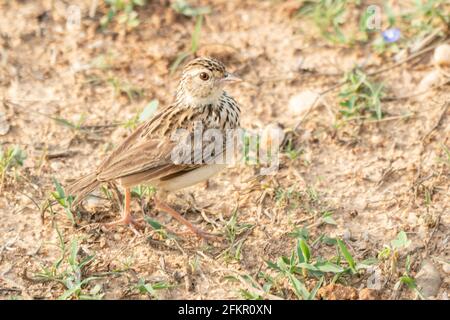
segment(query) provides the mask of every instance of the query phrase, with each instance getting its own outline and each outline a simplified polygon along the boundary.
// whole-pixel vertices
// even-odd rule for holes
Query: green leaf
[[[172,7],[176,12],[182,14],[186,16],[193,17],[200,15],[208,14],[211,12],[210,8],[205,6],[201,7],[194,7],[189,4],[184,0],[177,0],[173,2]]]
[[[75,266],[73,265],[77,265],[77,257],[79,249],[77,239],[73,239],[71,242],[70,252],[69,259],[68,261],[70,265]]]
[[[145,216],[144,219],[147,223],[149,223],[151,227],[155,230],[163,230],[164,228],[164,226],[155,220],[152,219],[147,216]]]
[[[281,272],[282,271],[280,267],[275,263],[270,261],[266,261],[267,266],[270,268]]]
[[[298,264],[297,263],[295,270],[298,273],[302,273],[302,270],[305,269],[312,271],[320,271],[315,265],[308,263],[303,262]]]
[[[315,266],[319,271],[323,272],[340,273],[344,271],[344,268],[336,264],[329,262],[324,262],[320,263],[316,263]]]
[[[55,186],[57,192],[57,196],[61,199],[64,199],[65,197],[65,193],[60,183],[54,178],[53,177],[53,182]]]
[[[301,238],[298,240],[297,247],[297,252],[300,262],[309,262],[310,256],[310,250],[306,242],[303,238]]]
[[[406,233],[403,231],[400,231],[395,239],[391,241],[391,246],[395,249],[405,248],[407,247],[411,244],[411,240],[408,240]]]
[[[318,291],[322,285],[324,281],[324,277],[322,276],[313,289],[310,293],[309,297],[308,295],[308,300],[314,300],[316,295]]]
[[[332,216],[332,212],[327,211],[323,213],[322,218],[322,219],[325,223],[335,225],[337,224],[333,217]]]
[[[352,271],[356,273],[355,262],[352,256],[348,250],[344,243],[341,239],[337,239],[337,243],[340,250],[344,257],[348,263]]]
[[[309,292],[304,284],[304,283],[299,280],[292,274],[287,274],[290,281],[294,289],[294,293],[298,296],[297,297],[301,299],[308,300],[310,296],[310,292]]]
[[[401,276],[399,280],[400,282],[407,285],[409,289],[416,289],[417,287],[415,279],[409,276]]]

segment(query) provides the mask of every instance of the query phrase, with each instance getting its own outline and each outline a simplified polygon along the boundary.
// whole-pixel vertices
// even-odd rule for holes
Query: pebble
[[[441,66],[450,66],[450,44],[442,44],[437,47],[434,52],[433,61],[436,65]]]
[[[417,274],[415,278],[418,285],[421,289],[422,294],[426,297],[436,296],[439,290],[442,280],[438,270],[432,262],[426,259],[423,263],[421,268]]]
[[[98,197],[92,196],[88,196],[84,201],[84,207],[89,211],[102,206],[102,199]]]
[[[315,92],[308,90],[301,92],[291,97],[289,101],[288,106],[290,112],[296,115],[302,115],[308,111],[319,97],[319,94]]]
[[[442,77],[439,70],[434,70],[425,75],[425,76],[421,81],[418,86],[419,89],[418,92],[423,92],[431,88],[440,84],[442,80]]]

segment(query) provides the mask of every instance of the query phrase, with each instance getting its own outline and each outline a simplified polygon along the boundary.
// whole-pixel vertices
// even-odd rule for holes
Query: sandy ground
[[[137,236],[125,226],[110,231],[101,225],[118,217],[118,205],[112,201],[91,201],[75,216],[79,226],[73,227],[61,206],[53,205],[54,215],[40,210],[54,188],[52,178],[66,185],[75,178],[93,169],[111,149],[130,132],[126,127],[108,125],[126,122],[152,100],[157,98],[161,107],[170,103],[177,83],[178,72],[171,76],[168,69],[179,53],[189,49],[194,20],[175,13],[165,1],[154,1],[138,11],[141,24],[127,33],[114,23],[103,33],[98,27],[105,10],[101,5],[93,17],[89,17],[90,1],[77,1],[82,16],[80,28],[67,29],[65,1],[0,1],[0,97],[11,102],[0,106],[12,129],[0,138],[1,148],[16,144],[26,151],[27,158],[15,177],[9,172],[0,197],[0,298],[55,299],[66,291],[59,281],[40,281],[36,275],[59,259],[57,228],[61,233],[67,246],[76,238],[81,248],[77,257],[96,255],[83,270],[83,277],[98,275],[98,279],[83,286],[83,293],[99,292],[107,299],[150,298],[135,288],[139,282],[169,284],[170,288],[157,290],[159,299],[241,299],[243,290],[258,291],[243,279],[250,276],[263,286],[258,272],[276,275],[265,263],[291,253],[297,241],[288,234],[298,228],[307,227],[312,240],[321,235],[343,238],[355,260],[374,258],[401,231],[405,231],[412,243],[400,252],[393,271],[391,261],[379,261],[373,268],[339,281],[344,286],[358,292],[370,286],[381,299],[405,299],[415,297],[406,287],[394,291],[395,284],[403,273],[406,256],[410,256],[412,277],[417,275],[423,263],[429,260],[441,276],[440,289],[432,298],[446,299],[449,281],[450,163],[438,160],[446,158],[443,146],[450,147],[450,92],[448,84],[420,96],[383,102],[385,121],[352,121],[340,126],[335,126],[338,109],[337,90],[325,96],[324,101],[304,119],[295,135],[290,131],[302,117],[288,108],[290,97],[304,90],[322,91],[340,80],[342,75],[356,63],[367,63],[374,71],[390,61],[372,56],[363,48],[348,49],[326,44],[305,33],[309,23],[289,16],[289,3],[265,1],[212,1],[213,12],[205,17],[198,55],[207,54],[217,56],[246,81],[228,90],[243,107],[242,126],[256,128],[278,123],[289,133],[300,154],[295,160],[282,153],[280,170],[274,175],[251,180],[259,170],[251,166],[231,168],[204,184],[178,192],[177,206],[185,216],[207,230],[224,234],[229,220],[236,211],[238,234],[234,241],[227,237],[220,243],[207,244],[190,237],[166,240],[148,225],[143,235]],[[431,53],[379,75],[391,96],[416,93],[419,82],[432,68]],[[137,199],[133,203],[134,214],[139,217],[144,212],[172,230],[183,230],[181,226],[164,214],[156,212],[148,197],[142,207]],[[288,280],[281,279],[264,298],[296,299]],[[83,116],[83,130],[73,130],[48,117],[64,118],[75,123]],[[336,248],[316,245],[313,253],[328,258],[336,254]],[[140,88],[142,94],[130,97],[116,88]],[[320,223],[324,211],[331,211],[336,224]],[[293,191],[287,199],[279,196],[281,190]],[[378,281],[374,288],[369,283],[376,273]],[[312,278],[306,281],[310,288],[318,282]],[[332,275],[325,278],[324,287],[331,283]],[[235,259],[236,243],[241,255]]]

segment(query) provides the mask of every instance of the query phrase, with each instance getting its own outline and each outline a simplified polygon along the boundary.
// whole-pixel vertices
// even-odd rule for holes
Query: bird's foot
[[[124,216],[126,217],[121,217],[121,218],[112,222],[106,224],[106,227],[113,227],[117,226],[124,225],[128,226],[136,235],[140,235],[142,234],[138,231],[144,229],[143,225],[138,222],[142,220],[142,219],[135,220],[135,219],[130,216]]]
[[[202,230],[194,225],[185,218],[179,213],[175,210],[163,202],[158,200],[159,199],[155,199],[156,208],[169,214],[178,221],[186,226],[193,233],[198,237],[205,240],[217,241],[221,240],[221,237],[217,235],[211,234]]]

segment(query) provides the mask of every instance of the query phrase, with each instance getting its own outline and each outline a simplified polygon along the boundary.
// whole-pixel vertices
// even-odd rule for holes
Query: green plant
[[[385,30],[394,26],[401,31],[402,36],[398,41],[392,42],[386,42],[380,33],[372,42],[372,46],[376,52],[380,54],[389,53],[396,53],[406,47],[414,48],[420,42],[431,34],[435,33],[445,38],[445,32],[450,22],[450,15],[446,14],[448,5],[446,0],[414,0],[409,8],[400,12],[395,12],[389,3],[385,1],[383,11],[387,17],[387,25],[382,28]]]
[[[194,17],[202,15],[208,14],[212,11],[211,10],[208,6],[194,7],[189,4],[186,0],[175,0],[172,4],[172,8],[178,13],[182,14],[189,17]]]
[[[77,239],[72,239],[68,248],[61,233],[55,224],[54,226],[57,232],[59,242],[58,246],[60,250],[60,257],[51,266],[47,267],[43,266],[41,272],[35,273],[35,280],[47,282],[52,281],[62,284],[65,288],[64,293],[58,298],[59,300],[76,299],[89,300],[102,298],[104,294],[101,292],[102,288],[100,285],[96,285],[86,292],[86,287],[93,281],[106,275],[87,275],[87,267],[94,260],[95,256],[91,255],[86,255],[81,249]]]
[[[361,28],[353,32],[349,33],[343,30],[344,26],[348,24],[353,19],[349,19],[350,12],[348,11],[361,4],[357,1],[339,0],[311,0],[309,1],[303,1],[298,11],[297,15],[312,20],[322,36],[328,41],[335,44],[351,44],[356,40],[367,40],[367,28]],[[362,15],[360,23],[360,27],[368,18],[368,13]]]
[[[69,195],[66,194],[63,188],[59,182],[54,178],[53,179],[53,183],[55,187],[56,191],[55,191],[51,193],[54,199],[63,207],[66,214],[69,219],[73,225],[77,225],[76,224],[73,214],[71,210],[71,205],[73,201],[73,196]]]
[[[316,257],[313,253],[312,246],[308,243],[309,239],[308,231],[305,228],[301,229],[297,229],[289,235],[297,237],[295,249],[291,253],[290,257],[282,256],[275,262],[267,261],[268,267],[278,272],[278,275],[288,280],[295,295],[300,299],[310,300],[315,298],[317,292],[326,278],[328,274],[334,274],[333,282],[337,281],[342,275],[350,275],[359,273],[361,269],[365,269],[376,262],[372,259],[365,260],[358,263],[356,262],[341,239],[337,239],[327,238],[322,236],[311,243],[316,244],[322,242],[328,245],[335,245],[338,250],[338,255],[329,259],[324,259],[320,256]],[[316,278],[316,284],[310,292],[304,282],[310,281],[310,277]],[[271,284],[276,283],[272,279]],[[342,254],[344,261],[340,258]]]
[[[81,114],[79,118],[76,122],[73,122],[63,118],[59,117],[49,117],[53,120],[58,124],[66,127],[75,132],[83,131],[83,124],[86,119],[85,115],[83,114]]]
[[[295,160],[302,154],[302,150],[301,149],[297,149],[294,147],[293,138],[289,139],[283,151],[291,160]]]
[[[138,13],[134,10],[136,6],[144,6],[146,1],[144,0],[105,0],[107,7],[109,7],[107,14],[100,19],[100,25],[105,28],[116,18],[118,23],[125,25],[128,29],[132,29],[138,26],[140,22],[138,17]]]
[[[0,149],[0,190],[2,189],[5,179],[6,175],[9,170],[14,170],[23,165],[24,161],[26,158],[26,153],[18,146],[16,145],[5,148]]]
[[[340,103],[341,108],[340,112],[345,119],[348,119],[356,117],[360,117],[368,113],[379,121],[383,116],[381,105],[381,99],[384,94],[383,85],[381,84],[370,81],[365,73],[358,69],[356,69],[346,74],[345,79],[346,83],[343,87],[339,95],[342,99]]]
[[[423,300],[425,300],[425,298],[420,291],[416,283],[415,279],[411,276],[410,275],[411,262],[410,261],[410,257],[409,254],[406,258],[405,267],[405,271],[401,277],[399,279],[394,286],[394,290],[399,290],[401,286],[401,285],[405,285],[416,294],[416,296]]]
[[[223,251],[219,256],[225,255],[228,258],[235,259],[233,260],[240,261],[241,259],[242,247],[245,239],[237,239],[237,237],[247,231],[253,229],[254,225],[246,223],[238,223],[238,214],[237,216],[238,211],[234,209],[234,212],[225,226],[225,235],[229,243],[228,248]]]
[[[150,297],[153,298],[158,299],[158,296],[157,291],[170,288],[173,287],[173,286],[165,282],[160,282],[154,283],[152,284],[147,282],[143,279],[141,278],[135,286],[135,290],[136,289],[142,294],[146,294]]]

